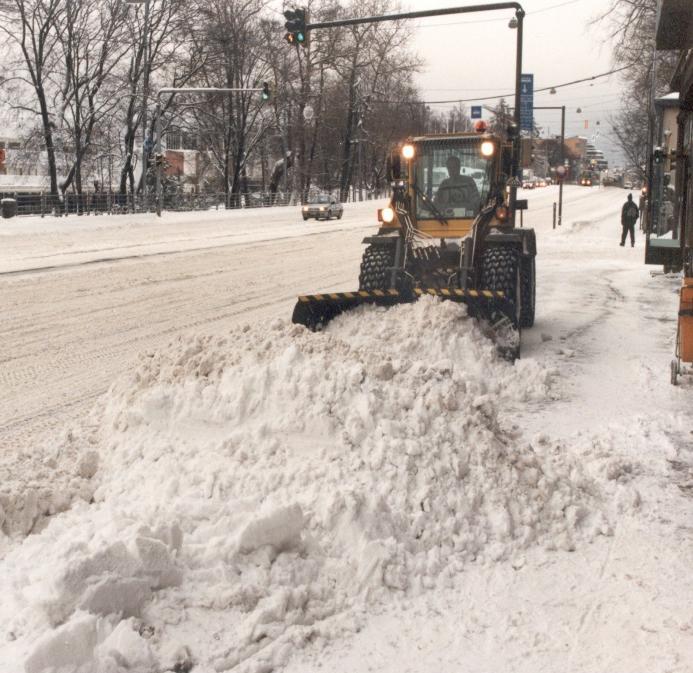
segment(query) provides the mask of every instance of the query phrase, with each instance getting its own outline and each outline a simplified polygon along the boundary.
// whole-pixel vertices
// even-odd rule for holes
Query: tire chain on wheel
[[[506,297],[512,301],[516,301],[518,264],[520,264],[520,251],[514,247],[506,246],[494,246],[486,249],[482,256],[481,288],[496,291],[501,291],[505,293]]]
[[[365,290],[388,289],[390,286],[390,277],[391,269],[394,265],[394,250],[389,246],[385,246],[369,245],[364,252],[362,259],[359,280],[359,290]]]
[[[534,325],[535,317],[536,292],[535,277],[535,257],[523,257],[521,263],[521,304],[520,326],[524,328],[529,328]]]

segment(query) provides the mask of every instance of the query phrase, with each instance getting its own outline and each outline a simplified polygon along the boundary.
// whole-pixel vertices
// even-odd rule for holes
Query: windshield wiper
[[[427,207],[428,210],[433,213],[440,222],[445,225],[449,225],[447,221],[443,215],[437,207],[418,186],[415,182],[413,186],[416,192],[420,195]]]

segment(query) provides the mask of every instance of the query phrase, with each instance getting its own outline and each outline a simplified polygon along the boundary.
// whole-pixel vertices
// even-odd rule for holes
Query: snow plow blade
[[[381,306],[392,306],[396,304],[413,302],[422,296],[433,296],[467,305],[469,315],[479,319],[482,330],[494,340],[502,356],[512,360],[519,358],[520,334],[514,304],[506,298],[503,292],[487,290],[472,290],[440,288],[417,288],[410,292],[391,290],[360,291],[306,295],[299,296],[292,315],[292,323],[300,324],[314,331],[322,329],[333,318],[358,306],[365,304]]]

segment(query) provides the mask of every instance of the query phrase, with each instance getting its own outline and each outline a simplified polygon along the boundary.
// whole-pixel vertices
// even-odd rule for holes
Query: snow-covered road
[[[357,277],[363,234],[374,227],[377,201],[347,206],[343,220],[326,222],[303,221],[299,209],[288,208],[226,212],[166,214],[160,222],[155,215],[69,218],[18,218],[3,222],[0,233],[0,309],[4,318],[0,327],[0,383],[4,392],[0,400],[0,465],[19,450],[34,454],[37,445],[57,434],[68,420],[81,416],[117,375],[133,367],[140,352],[159,348],[176,335],[198,331],[217,332],[236,324],[289,315],[297,293],[352,286]]]
[[[196,661],[195,673],[215,670],[313,672],[333,671],[509,673],[689,673],[693,668],[693,437],[688,416],[693,385],[669,385],[679,281],[643,264],[643,239],[632,249],[618,247],[623,190],[567,187],[562,228],[550,226],[557,187],[530,192],[525,224],[538,230],[537,326],[523,333],[523,360],[513,366],[502,363],[469,325],[451,338],[457,310],[425,303],[365,324],[352,315],[315,339],[274,323],[289,317],[296,293],[351,288],[356,283],[363,234],[374,229],[375,202],[350,207],[340,222],[304,224],[294,209],[127,218],[17,219],[3,222],[0,234],[0,387],[0,527],[14,536],[0,540],[0,594],[13,597],[0,611],[1,673],[26,665],[29,673],[41,673],[51,657],[109,673],[130,656],[148,672],[171,661]],[[97,505],[78,505],[47,527],[44,516],[91,497],[96,472]],[[67,635],[93,645],[70,652],[59,650]],[[282,551],[277,558],[264,556],[262,541]],[[110,617],[117,607],[136,621]],[[51,569],[41,558],[60,558]]]

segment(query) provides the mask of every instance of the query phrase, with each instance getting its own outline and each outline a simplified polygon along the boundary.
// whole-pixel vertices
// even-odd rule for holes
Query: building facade
[[[651,149],[652,203],[650,213],[654,214],[651,226],[654,237],[648,243],[648,258],[653,258],[652,249],[659,247],[656,239],[662,235],[672,240],[668,245],[671,251],[664,261],[686,265],[686,276],[693,276],[693,30],[693,4],[688,0],[661,0],[659,8],[656,42],[658,50],[681,50],[682,54],[671,86],[676,95],[657,100],[657,120],[653,135],[654,145]],[[668,207],[666,217],[672,221],[663,228],[661,219],[656,220],[657,206],[661,208]]]

